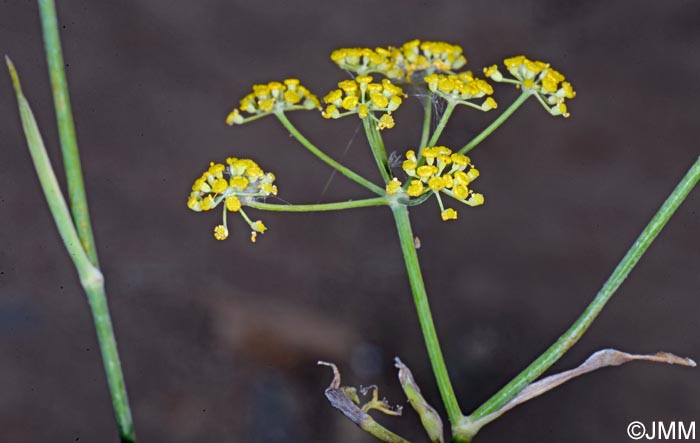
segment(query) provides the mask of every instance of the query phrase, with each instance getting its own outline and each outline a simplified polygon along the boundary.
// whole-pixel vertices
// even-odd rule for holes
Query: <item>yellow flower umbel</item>
[[[461,47],[444,42],[437,42],[414,40],[405,43],[399,48],[392,47],[371,49],[367,48],[343,48],[333,51],[330,59],[341,68],[355,73],[360,76],[372,73],[377,73],[399,83],[411,83],[413,74],[419,72],[424,75],[439,72],[451,73],[465,65],[466,61]]]
[[[392,51],[393,59],[393,67],[395,71],[400,72],[400,77],[396,79],[411,83],[413,74],[419,71],[423,74],[441,73],[445,72],[450,73],[463,67],[467,61],[460,46],[451,44],[444,42],[438,42],[413,40],[403,44],[401,47]]]
[[[406,158],[401,167],[411,179],[406,191],[409,197],[420,197],[432,192],[436,197],[441,209],[441,217],[443,221],[457,218],[457,211],[451,208],[444,208],[440,193],[448,195],[469,206],[477,206],[483,204],[484,198],[482,194],[472,191],[468,186],[479,176],[479,172],[471,162],[470,158],[462,154],[452,152],[452,150],[444,146],[425,147],[422,152],[426,164],[420,166],[414,150],[406,151]]]
[[[571,84],[565,81],[564,75],[552,68],[548,63],[531,60],[521,55],[505,59],[504,64],[509,72],[516,80],[505,78],[496,65],[484,68],[484,72],[486,76],[497,82],[513,83],[536,96],[538,100],[551,115],[569,117],[565,100],[574,98],[576,94]]]
[[[226,164],[216,163],[210,163],[210,167],[194,182],[187,204],[188,208],[196,212],[212,210],[223,202],[223,223],[214,227],[214,237],[218,240],[225,240],[229,234],[227,226],[227,212],[238,212],[248,224],[252,231],[251,241],[255,242],[257,233],[264,233],[266,228],[262,221],[252,221],[242,209],[242,205],[251,199],[273,195],[277,195],[277,186],[273,184],[275,180],[274,173],[265,173],[254,160],[230,157],[226,159]]]
[[[378,73],[390,77],[388,74],[392,72],[393,68],[392,54],[391,50],[383,48],[369,49],[371,48],[342,48],[333,51],[330,58],[334,62],[342,69],[361,75],[365,75],[373,73]]]
[[[253,86],[253,92],[245,96],[240,102],[239,108],[235,109],[227,116],[226,121],[227,125],[242,124],[270,114],[274,112],[287,111],[320,109],[320,103],[317,97],[313,94],[296,79],[287,79],[282,82],[272,82],[265,84],[257,84]],[[241,113],[248,113],[246,117]]]
[[[357,114],[361,119],[370,118],[376,123],[378,129],[392,128],[395,124],[391,113],[397,109],[402,103],[403,90],[387,79],[383,79],[381,83],[373,83],[373,76],[362,75],[350,80],[345,80],[338,83],[339,89],[332,90],[324,98],[324,102],[328,105],[322,114],[325,119],[337,119],[352,114]],[[378,118],[373,114],[378,112],[384,114]]]
[[[450,102],[466,105],[484,111],[488,111],[497,107],[496,101],[490,96],[479,105],[468,101],[481,98],[492,95],[494,91],[492,86],[485,80],[473,77],[472,73],[468,71],[458,74],[431,74],[425,77],[424,79],[430,91]]]

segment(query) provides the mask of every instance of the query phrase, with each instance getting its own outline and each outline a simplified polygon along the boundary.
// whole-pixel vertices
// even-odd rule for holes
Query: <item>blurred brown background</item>
[[[550,62],[570,79],[579,95],[570,103],[571,119],[552,118],[533,101],[471,155],[483,174],[475,187],[486,195],[487,204],[477,209],[462,208],[458,222],[442,224],[434,201],[413,211],[414,227],[422,242],[421,259],[447,362],[464,412],[475,408],[551,343],[579,314],[698,153],[700,102],[700,3],[689,1],[327,1],[301,2],[224,0],[101,2],[71,0],[58,3],[67,68],[93,219],[137,430],[141,442],[372,442],[328,405],[322,395],[331,373],[315,366],[317,358],[339,362],[346,384],[379,384],[391,403],[403,402],[391,358],[401,355],[435,406],[440,403],[424,349],[389,211],[381,208],[322,214],[261,214],[270,230],[253,246],[241,219],[231,217],[232,235],[227,242],[216,242],[210,233],[220,214],[194,214],[184,206],[191,182],[212,161],[234,154],[252,157],[277,174],[282,199],[296,203],[361,198],[364,190],[338,175],[322,193],[331,171],[303,150],[271,117],[236,129],[225,126],[224,117],[254,83],[296,76],[321,96],[345,76],[327,58],[332,48],[397,44],[415,37],[461,43],[472,70],[521,52]],[[26,150],[8,76],[0,74],[0,424],[3,442],[105,442],[117,439],[89,310],[42,196]],[[638,363],[594,373],[512,411],[479,434],[478,442],[520,441],[621,442],[630,420],[693,420],[700,417],[699,370]],[[697,318],[700,307],[700,192],[696,189],[589,332],[555,369],[569,369],[603,346],[641,353],[665,350],[700,358]],[[0,2],[0,51],[14,58],[57,168],[61,165],[35,1]],[[290,117],[312,140],[358,171],[375,174],[362,136],[345,150],[359,124],[355,118],[328,122],[315,113],[296,113]],[[389,150],[403,151],[417,142],[421,102],[411,98],[395,115],[398,125],[386,135]],[[458,147],[496,116],[460,109],[442,137],[445,144]],[[403,418],[381,420],[414,441],[424,441],[416,417],[408,408]],[[517,92],[502,84],[496,96],[504,109]]]

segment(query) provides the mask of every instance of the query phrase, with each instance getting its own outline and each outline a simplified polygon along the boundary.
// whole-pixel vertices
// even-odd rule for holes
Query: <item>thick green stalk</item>
[[[298,131],[292,124],[283,112],[277,112],[275,115],[286,129],[307,149],[321,160],[345,176],[375,193],[379,195],[385,195],[385,190],[344,166],[334,160],[315,146]]]
[[[132,418],[129,406],[121,367],[104,288],[104,280],[101,271],[91,262],[82,245],[48,156],[37,124],[30,107],[22,92],[18,77],[14,67],[10,60],[6,58],[16,92],[21,120],[31,157],[50,210],[63,241],[76,268],[82,285],[87,295],[91,309],[105,368],[120,436],[123,442],[135,442]]]
[[[450,421],[454,425],[460,422],[462,414],[453,389],[440,347],[427,296],[420,268],[407,206],[396,204],[392,208],[408,275],[422,332],[438,387]]]
[[[505,111],[484,130],[457,152],[464,154],[470,151],[485,139],[500,126],[532,95],[530,92],[524,91]]]
[[[98,259],[90,220],[76,135],[67,85],[54,0],[38,0],[39,5],[46,55],[54,101],[58,129],[66,176],[69,200],[76,228],[84,249],[94,265],[98,265]]]
[[[387,183],[392,179],[389,171],[388,160],[382,137],[375,125],[367,118],[361,119],[370,147],[372,153],[383,180]]]
[[[245,206],[257,209],[276,212],[313,212],[341,210],[364,207],[387,205],[389,201],[386,197],[379,197],[375,198],[343,202],[339,202],[318,204],[304,204],[300,205],[294,204],[273,204],[256,201],[245,202]]]
[[[515,378],[469,416],[468,419],[478,419],[499,409],[509,401],[526,386],[537,378],[550,367],[576,343],[586,331],[637,263],[677,209],[700,179],[700,158],[689,170],[646,227],[623,258],[596,296],[583,313],[569,329],[546,351]]]
[[[435,146],[449,119],[454,110],[458,103],[448,102],[447,106],[434,131],[427,144],[427,146]]]

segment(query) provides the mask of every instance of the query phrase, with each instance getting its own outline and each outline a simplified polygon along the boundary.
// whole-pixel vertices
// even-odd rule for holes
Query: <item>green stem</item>
[[[537,378],[550,367],[576,343],[587,330],[609,300],[620,286],[677,209],[700,179],[700,158],[689,170],[649,223],[617,266],[615,270],[583,313],[569,329],[546,351],[515,378],[469,416],[470,419],[477,419],[496,411],[509,401],[526,386]]]
[[[424,107],[424,117],[422,129],[420,142],[418,148],[418,156],[420,156],[423,149],[426,147],[429,135],[430,135],[430,130],[432,115],[432,99],[433,97],[431,92],[428,93]]]
[[[245,205],[252,208],[276,212],[307,212],[330,211],[376,206],[387,205],[389,201],[385,196],[375,198],[351,201],[319,204],[304,204],[300,205],[284,204],[273,204],[256,201],[244,202]]]
[[[397,229],[417,312],[420,325],[439,390],[450,421],[453,425],[458,424],[463,417],[453,389],[440,347],[435,326],[433,321],[416,251],[407,207],[403,205],[394,205],[392,209]]]
[[[266,113],[256,114],[246,118],[243,118],[240,122],[236,123],[231,122],[230,124],[228,122],[226,123],[230,125],[241,125],[249,123],[262,118],[268,117],[271,113],[270,111],[270,113]]]
[[[82,284],[87,295],[96,331],[107,378],[120,437],[122,443],[134,443],[136,440],[131,410],[129,404],[125,382],[110,314],[107,298],[103,280],[92,286]]]
[[[374,158],[381,175],[385,183],[387,183],[391,180],[391,176],[389,170],[387,155],[381,135],[372,121],[370,121],[370,117],[362,119],[363,126]]]
[[[277,112],[275,115],[286,129],[306,148],[324,162],[335,169],[342,174],[373,192],[379,195],[385,195],[385,190],[347,168],[331,158],[315,146],[298,131],[291,123],[283,112]]]
[[[36,121],[29,105],[22,92],[18,77],[12,62],[6,58],[16,92],[21,121],[33,163],[50,210],[61,237],[77,270],[81,283],[87,295],[95,326],[109,386],[119,432],[122,442],[134,442],[135,438],[132,419],[127,397],[124,380],[106,298],[102,273],[91,261],[82,245],[48,156]]]
[[[75,129],[71,108],[58,29],[56,10],[54,0],[38,0],[44,39],[46,56],[53,95],[58,129],[66,176],[69,200],[76,228],[82,244],[92,263],[97,266],[98,260],[89,214]]]
[[[391,443],[411,443],[410,441],[396,434],[382,426],[369,416],[366,416],[369,418],[360,424],[360,428],[364,430],[376,438],[384,442]]]
[[[457,152],[464,154],[470,151],[485,139],[500,126],[532,95],[530,92],[523,91],[519,97],[495,120],[485,129]]]
[[[449,101],[444,112],[437,125],[435,130],[427,144],[427,146],[435,146],[449,119],[454,110],[457,105],[458,104],[453,102]]]

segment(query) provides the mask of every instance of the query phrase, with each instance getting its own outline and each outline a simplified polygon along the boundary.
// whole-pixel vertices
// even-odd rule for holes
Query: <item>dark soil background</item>
[[[412,211],[431,302],[455,388],[465,412],[478,406],[558,337],[590,301],[623,254],[700,152],[700,4],[692,1],[331,1],[297,2],[236,0],[98,2],[71,0],[58,5],[67,68],[95,231],[140,442],[372,442],[326,403],[323,392],[332,374],[315,364],[318,359],[337,361],[348,385],[378,384],[391,402],[403,402],[391,359],[398,354],[413,370],[427,397],[443,411],[421,338],[390,212],[381,208],[322,214],[260,214],[270,229],[254,246],[241,219],[231,218],[231,239],[216,243],[211,232],[220,214],[195,214],[185,207],[190,184],[210,162],[230,155],[251,156],[277,175],[282,198],[290,202],[334,201],[365,196],[364,190],[338,175],[323,193],[331,171],[296,144],[272,117],[235,129],[224,125],[225,116],[253,84],[295,76],[321,96],[346,76],[329,61],[330,50],[344,46],[396,45],[415,37],[460,43],[474,71],[520,52],[550,62],[571,80],[579,96],[570,102],[571,119],[552,118],[532,100],[471,156],[483,174],[475,186],[488,201],[477,209],[462,208],[458,222],[442,223],[434,201]],[[9,78],[3,72],[0,81],[0,440],[11,442],[110,442],[116,435],[98,349],[85,298],[43,199],[25,146]],[[630,420],[693,420],[700,417],[699,370],[636,363],[588,375],[514,410],[483,430],[478,442],[622,442]],[[554,369],[573,368],[595,350],[610,346],[633,352],[667,351],[700,358],[697,320],[700,309],[700,190],[695,190],[582,341]],[[36,3],[4,0],[0,5],[0,51],[13,57],[57,168],[61,165]],[[290,115],[305,134],[354,169],[376,177],[364,140],[358,136],[345,152],[359,123],[353,118],[329,122],[312,112]],[[388,150],[404,151],[418,141],[420,101],[412,98],[396,113],[397,127],[387,133]],[[460,108],[443,135],[444,145],[460,146],[496,116]],[[424,441],[416,416],[408,408],[403,418],[381,418],[386,425],[417,442]],[[516,90],[501,84],[496,93],[502,110],[517,94]]]

